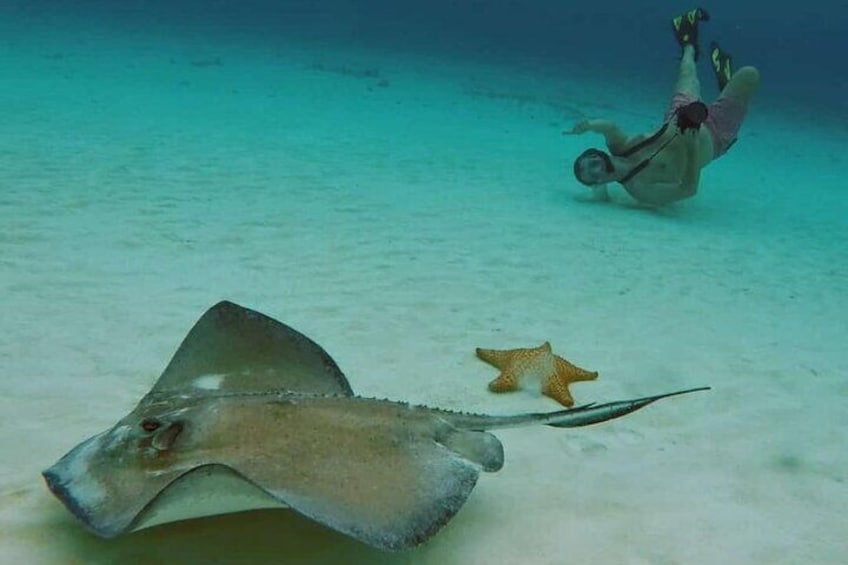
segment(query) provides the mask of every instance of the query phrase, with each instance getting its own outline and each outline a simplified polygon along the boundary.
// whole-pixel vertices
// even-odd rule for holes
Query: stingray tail
[[[569,409],[545,413],[533,413],[510,416],[494,416],[467,414],[453,414],[450,422],[456,427],[474,430],[485,430],[523,426],[523,425],[540,424],[562,428],[581,427],[614,419],[631,413],[661,399],[710,389],[710,387],[700,387],[691,389],[634,399],[610,402],[602,404],[593,403]]]

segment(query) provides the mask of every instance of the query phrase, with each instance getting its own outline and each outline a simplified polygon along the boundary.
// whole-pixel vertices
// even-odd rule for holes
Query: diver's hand
[[[564,134],[579,135],[585,133],[591,129],[590,121],[587,119],[582,119],[575,124],[570,131],[563,131]]]

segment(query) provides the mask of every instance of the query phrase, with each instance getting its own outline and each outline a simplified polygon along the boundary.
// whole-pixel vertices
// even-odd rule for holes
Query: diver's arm
[[[628,138],[620,128],[611,121],[598,119],[583,119],[575,124],[571,131],[565,133],[576,134],[581,134],[590,131],[604,135],[606,143],[611,152],[615,153],[619,149],[625,146]]]

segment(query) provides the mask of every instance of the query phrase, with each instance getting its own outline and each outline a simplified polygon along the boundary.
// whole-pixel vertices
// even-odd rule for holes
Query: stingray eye
[[[156,420],[152,419],[144,419],[141,423],[142,429],[146,432],[154,432],[160,427],[160,423]]]

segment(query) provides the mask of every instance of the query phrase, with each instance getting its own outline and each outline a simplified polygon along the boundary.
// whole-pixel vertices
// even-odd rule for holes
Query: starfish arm
[[[581,368],[558,356],[555,356],[555,367],[556,373],[571,382],[584,381],[596,380],[598,376],[598,371],[589,371]]]
[[[542,387],[542,393],[552,398],[564,406],[570,407],[574,405],[574,400],[568,388],[569,381],[556,374],[546,378]]]
[[[488,386],[490,391],[495,392],[504,392],[517,390],[519,386],[519,379],[517,374],[513,371],[505,370],[495,379],[490,382]]]
[[[501,350],[477,348],[476,351],[477,356],[482,360],[502,370],[510,361],[516,350]]]

